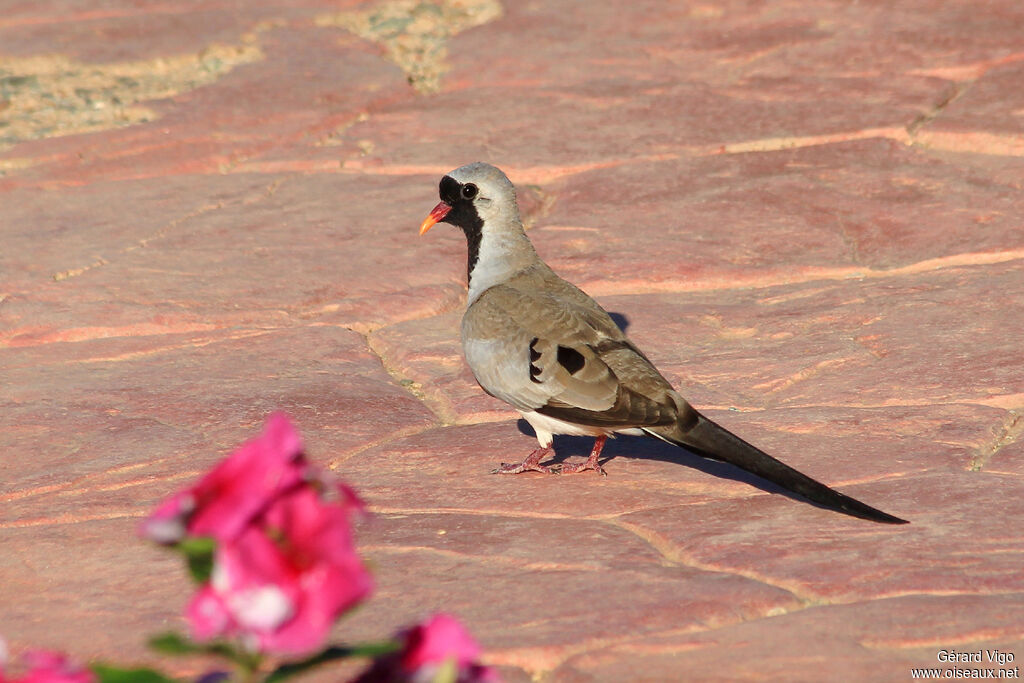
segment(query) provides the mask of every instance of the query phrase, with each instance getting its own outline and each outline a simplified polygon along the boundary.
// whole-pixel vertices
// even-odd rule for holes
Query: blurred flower
[[[0,683],[95,683],[96,677],[92,672],[70,664],[64,656],[58,653],[46,651],[33,651],[24,655],[23,660],[27,665],[28,669],[26,673],[18,678],[6,678],[0,665]],[[4,663],[0,657],[0,664]]]
[[[355,550],[350,518],[365,508],[354,492],[329,473],[305,461],[301,439],[283,412],[269,416],[262,435],[242,445],[195,484],[162,504],[143,525],[141,533],[157,542],[174,545],[186,555],[194,577],[203,584],[186,609],[193,637],[201,642],[224,636],[239,638],[248,650],[261,653],[306,654],[322,647],[336,618],[371,594],[372,581]]]
[[[374,665],[357,679],[355,683],[496,683],[500,680],[495,670],[477,663],[481,650],[477,643],[457,619],[442,612],[398,635],[403,645],[399,653],[388,655],[377,660]]]
[[[195,638],[205,641],[221,635],[240,636],[250,649],[281,654],[305,654],[322,647],[333,624],[340,615],[369,595],[373,583],[355,550],[349,518],[353,512],[362,511],[362,505],[351,490],[337,482],[331,483],[321,478],[316,486],[307,483],[280,497],[253,524],[245,528],[237,538],[221,542],[215,551],[212,578],[193,599],[186,612]]]
[[[159,506],[141,526],[141,534],[159,543],[172,544],[179,542],[186,536],[211,537],[221,541],[233,539],[279,495],[302,482],[308,466],[302,455],[302,440],[284,413],[274,413],[268,419],[261,435],[243,445],[222,461],[195,485],[176,494]]]

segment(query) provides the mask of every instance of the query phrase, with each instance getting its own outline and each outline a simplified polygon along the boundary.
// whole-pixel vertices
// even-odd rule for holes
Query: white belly
[[[642,435],[643,431],[637,428],[619,429],[614,429],[570,423],[532,411],[520,411],[522,415],[534,429],[539,443],[542,448],[546,448],[551,445],[553,434],[561,434],[577,436],[593,436],[610,435],[617,433],[636,435]]]

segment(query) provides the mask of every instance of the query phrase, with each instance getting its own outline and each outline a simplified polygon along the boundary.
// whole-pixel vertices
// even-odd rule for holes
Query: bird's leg
[[[515,474],[527,471],[536,471],[551,474],[556,473],[556,470],[548,466],[539,465],[540,460],[550,452],[551,446],[535,449],[522,463],[515,464],[503,463],[497,468],[491,471],[492,473],[503,474]]]
[[[566,463],[561,466],[561,473],[574,473],[589,470],[593,470],[601,475],[606,476],[607,472],[599,465],[598,460],[607,438],[605,435],[596,437],[594,445],[587,461],[582,463]]]

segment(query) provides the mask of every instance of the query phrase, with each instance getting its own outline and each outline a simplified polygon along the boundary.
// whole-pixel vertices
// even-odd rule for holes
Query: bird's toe
[[[556,468],[533,463],[524,462],[522,463],[503,463],[498,467],[491,471],[492,474],[518,474],[523,472],[534,471],[549,474],[555,474],[559,472]]]

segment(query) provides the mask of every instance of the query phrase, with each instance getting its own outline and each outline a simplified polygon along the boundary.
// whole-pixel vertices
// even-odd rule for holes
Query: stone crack
[[[373,333],[363,333],[364,339],[368,350],[377,357],[386,373],[399,385],[411,395],[424,404],[443,426],[449,426],[456,423],[456,415],[450,404],[438,398],[429,396],[423,389],[423,385],[412,378],[406,376],[393,360],[389,358],[386,351],[375,339]]]
[[[459,32],[495,20],[503,14],[502,5],[496,0],[443,0],[437,4],[420,0],[390,0],[365,11],[339,13],[322,15],[316,18],[316,25],[341,27],[362,38],[377,43],[383,47],[389,60],[403,70],[411,86],[420,94],[436,93],[441,89],[441,77],[448,69],[445,63],[448,41]]]
[[[996,431],[995,438],[979,447],[972,458],[968,469],[975,472],[983,470],[993,456],[1005,447],[1017,441],[1024,432],[1024,415],[1018,410],[1010,410],[1006,417]]]
[[[669,563],[708,572],[724,574],[741,577],[787,593],[803,606],[822,604],[822,597],[805,593],[797,586],[791,582],[781,581],[754,571],[735,568],[730,568],[703,562],[684,552],[677,546],[662,535],[645,527],[619,519],[611,519],[607,521],[618,528],[628,531],[643,540],[655,550]]]
[[[911,142],[915,142],[915,137],[920,129],[929,124],[942,114],[949,106],[963,95],[970,87],[973,82],[960,82],[951,84],[948,89],[938,103],[929,110],[915,118],[911,123],[906,126],[906,131],[910,138]]]

